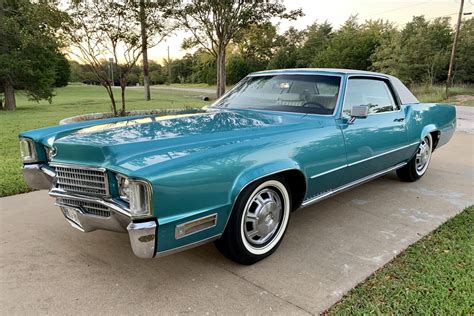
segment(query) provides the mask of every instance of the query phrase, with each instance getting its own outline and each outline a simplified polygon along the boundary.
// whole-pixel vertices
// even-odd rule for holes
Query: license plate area
[[[62,211],[65,217],[69,220],[76,224],[77,226],[82,227],[80,222],[79,215],[77,214],[82,214],[81,210],[78,208],[67,206],[61,206]]]

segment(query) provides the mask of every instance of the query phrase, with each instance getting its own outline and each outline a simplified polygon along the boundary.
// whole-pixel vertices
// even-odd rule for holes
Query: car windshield
[[[232,90],[226,95],[215,103],[213,107],[223,108],[246,109],[256,109],[278,111],[297,112],[315,114],[329,115],[333,113],[335,109],[340,86],[341,78],[337,76],[321,75],[266,75],[262,76],[251,76],[244,79]]]

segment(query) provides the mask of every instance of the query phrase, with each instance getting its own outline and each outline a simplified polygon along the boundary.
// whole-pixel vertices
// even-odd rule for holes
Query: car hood
[[[232,111],[228,110],[171,116],[151,116],[101,124],[80,128],[62,137],[56,138],[53,145],[56,150],[56,155],[52,162],[61,163],[74,163],[98,166],[102,166],[119,172],[130,173],[146,166],[184,157],[191,154],[222,146],[233,144],[258,137],[263,137],[282,132],[284,128],[291,126],[298,129],[304,126],[301,119],[304,115],[284,113],[241,110]]]

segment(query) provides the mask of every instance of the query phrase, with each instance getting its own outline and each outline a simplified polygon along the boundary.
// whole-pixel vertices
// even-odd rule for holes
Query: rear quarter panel
[[[437,103],[420,103],[416,104],[411,104],[405,105],[407,116],[407,129],[408,137],[410,142],[415,142],[425,137],[428,133],[439,132],[439,137],[436,148],[438,148],[448,142],[454,133],[456,124],[456,110],[453,105]]]

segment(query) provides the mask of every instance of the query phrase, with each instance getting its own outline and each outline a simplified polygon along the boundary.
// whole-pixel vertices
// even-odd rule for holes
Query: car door
[[[388,169],[400,163],[405,159],[408,140],[405,123],[405,113],[400,109],[400,104],[388,79],[380,77],[358,76],[347,77],[345,96],[341,117],[341,128],[343,132],[347,158],[347,165],[345,169],[344,182],[350,183]],[[350,115],[352,106],[367,105],[370,111],[366,118],[351,119]]]

